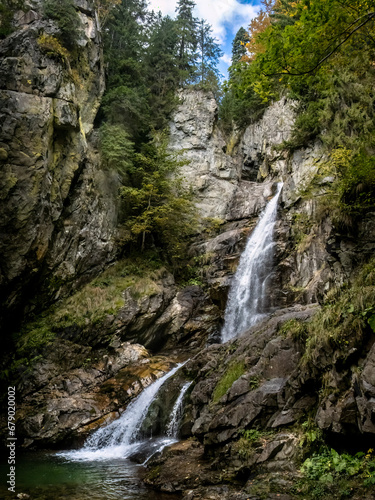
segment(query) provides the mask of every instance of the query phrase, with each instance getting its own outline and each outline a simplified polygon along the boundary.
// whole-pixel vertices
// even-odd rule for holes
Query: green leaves
[[[145,147],[143,151],[134,155],[133,166],[130,172],[131,185],[122,187],[121,194],[126,212],[126,219],[123,226],[128,230],[128,235],[125,239],[126,243],[140,244],[142,252],[149,245],[156,245],[164,250],[165,254],[172,263],[176,263],[182,256],[189,235],[193,233],[196,227],[195,210],[189,191],[184,185],[183,180],[177,176],[177,171],[181,163],[175,156],[167,152],[165,143],[157,145],[155,141]]]
[[[128,172],[132,165],[133,148],[133,144],[130,140],[128,134],[121,125],[113,125],[106,123],[102,125],[100,132],[100,149],[103,161],[105,167],[117,171],[121,176],[123,181],[127,178]]]
[[[340,481],[344,479],[354,479],[358,482],[361,481],[364,486],[368,487],[374,484],[375,474],[375,461],[372,455],[372,450],[369,450],[367,454],[360,452],[353,456],[349,454],[345,453],[340,454],[333,449],[325,449],[320,453],[314,454],[303,462],[301,469],[304,479],[310,482],[310,487],[312,494],[318,491],[316,484],[319,482],[324,489],[328,492],[333,484],[337,487]]]
[[[368,318],[368,323],[375,334],[375,314],[374,314]]]

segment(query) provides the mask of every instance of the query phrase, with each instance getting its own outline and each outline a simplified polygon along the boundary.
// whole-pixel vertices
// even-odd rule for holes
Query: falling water
[[[162,385],[182,367],[184,363],[179,364],[169,372],[142,391],[141,394],[130,403],[121,417],[110,424],[97,430],[86,442],[82,450],[60,453],[66,458],[77,460],[99,460],[117,458],[125,458],[132,454],[136,450],[139,445],[137,441],[138,433],[146,416],[150,406]]]
[[[173,407],[168,425],[167,424],[166,434],[167,438],[163,438],[158,440],[157,444],[145,460],[142,465],[146,465],[151,458],[157,453],[159,453],[167,446],[177,441],[179,427],[182,415],[184,397],[186,393],[192,382],[186,382],[183,386],[177,399]]]
[[[184,397],[186,393],[192,382],[186,382],[183,386],[179,395],[173,407],[170,420],[166,430],[166,434],[168,437],[177,438],[180,420],[182,414],[183,402]]]
[[[272,274],[272,264],[274,247],[273,236],[274,225],[276,221],[278,201],[283,184],[278,182],[276,194],[269,202],[249,238],[244,251],[241,256],[239,264],[230,288],[221,337],[223,343],[239,335],[247,329],[257,323],[264,315],[269,305],[268,296],[268,287]]]

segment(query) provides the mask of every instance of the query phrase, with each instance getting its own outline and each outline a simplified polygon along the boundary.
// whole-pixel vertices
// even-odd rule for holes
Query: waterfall
[[[177,399],[173,407],[168,425],[167,426],[166,433],[167,439],[161,439],[157,444],[158,446],[153,449],[151,453],[147,456],[146,460],[141,465],[146,465],[151,458],[157,453],[159,453],[167,446],[177,441],[179,426],[181,420],[183,407],[183,403],[184,397],[186,393],[192,382],[186,382],[183,386]]]
[[[232,282],[228,297],[228,301],[224,318],[224,324],[221,335],[223,343],[239,335],[247,329],[257,323],[263,316],[269,306],[268,293],[268,287],[272,274],[272,266],[274,246],[273,237],[274,226],[276,221],[278,201],[283,184],[278,182],[276,195],[269,201],[256,226],[248,240]]]
[[[166,434],[168,437],[177,438],[180,419],[182,415],[183,401],[185,395],[192,382],[186,382],[183,386],[179,395],[173,407],[170,420],[167,427]]]
[[[99,460],[113,458],[126,458],[136,450],[139,445],[137,441],[138,433],[146,416],[150,406],[162,385],[180,369],[186,363],[181,363],[142,391],[141,394],[130,403],[120,418],[114,421],[108,425],[97,430],[93,435],[89,437],[82,449],[70,452],[61,453],[60,455],[73,460]]]

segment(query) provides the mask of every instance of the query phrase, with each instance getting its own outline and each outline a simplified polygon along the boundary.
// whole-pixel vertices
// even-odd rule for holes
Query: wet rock
[[[255,326],[241,337],[219,347],[213,346],[207,352],[203,351],[191,362],[193,371],[195,361],[200,370],[191,394],[191,400],[195,417],[192,433],[200,439],[208,447],[224,443],[238,435],[238,430],[256,425],[276,427],[284,422],[280,417],[280,424],[276,423],[274,415],[288,412],[289,423],[297,418],[314,403],[316,399],[306,399],[304,405],[293,407],[295,402],[288,399],[288,386],[298,374],[298,368],[301,357],[300,347],[290,339],[277,335],[279,325],[293,318],[307,321],[316,310],[315,306],[295,307],[279,311],[263,322]],[[213,393],[221,378],[230,371],[232,365],[241,362],[245,364],[245,374],[233,382],[216,405],[212,404]],[[209,360],[208,367],[212,367],[212,374],[209,378],[206,374],[208,370],[202,366],[201,358],[210,357],[212,351],[217,359],[223,358],[222,362],[215,365],[213,360]]]
[[[211,470],[210,463],[204,456],[204,447],[192,439],[174,444],[164,450],[161,456],[151,460],[147,467],[148,471],[145,480],[146,483],[163,491],[170,492],[180,492],[203,483],[209,483],[214,484],[219,482],[220,472]]]
[[[143,346],[124,343],[110,356],[104,356],[86,368],[79,367],[64,371],[59,365],[44,367],[48,378],[39,380],[40,389],[26,396],[18,407],[17,416],[17,427],[20,446],[24,438],[24,446],[33,446],[58,445],[63,442],[64,446],[81,443],[89,433],[119,417],[131,400],[145,388],[172,368],[174,363],[163,357],[151,358]]]

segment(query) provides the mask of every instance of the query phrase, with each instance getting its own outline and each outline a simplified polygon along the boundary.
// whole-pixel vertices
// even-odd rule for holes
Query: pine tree
[[[249,36],[246,30],[242,26],[237,32],[234,39],[232,43],[232,65],[238,63],[242,58],[242,57],[246,55],[246,44],[249,40]]]
[[[179,71],[177,54],[178,38],[175,26],[176,22],[169,17],[163,17],[160,15],[156,19],[149,36],[149,45],[145,53],[145,70],[147,74],[147,80],[151,95],[150,101],[152,122],[153,127],[160,130],[166,126],[168,117],[174,106],[176,101],[175,96],[179,83],[180,71]]]
[[[140,142],[147,135],[149,128],[150,115],[149,102],[149,91],[146,80],[145,68],[143,60],[147,42],[146,28],[148,24],[149,16],[147,9],[147,4],[145,0],[124,0],[112,10],[112,14],[107,21],[104,32],[104,52],[107,70],[107,91],[102,101],[102,108],[101,112],[106,122],[112,125],[121,125],[127,133],[131,141]]]
[[[194,80],[194,75],[196,71],[197,47],[198,41],[196,32],[197,20],[193,15],[193,9],[195,6],[195,2],[191,0],[179,0],[176,9],[177,14],[176,23],[176,30],[178,38],[178,50],[177,54],[180,73],[180,84],[181,86]]]
[[[199,78],[201,83],[207,83],[213,75],[219,76],[219,73],[217,67],[219,60],[223,53],[215,39],[212,35],[212,28],[206,21],[202,20],[198,22],[198,40],[199,68]]]

